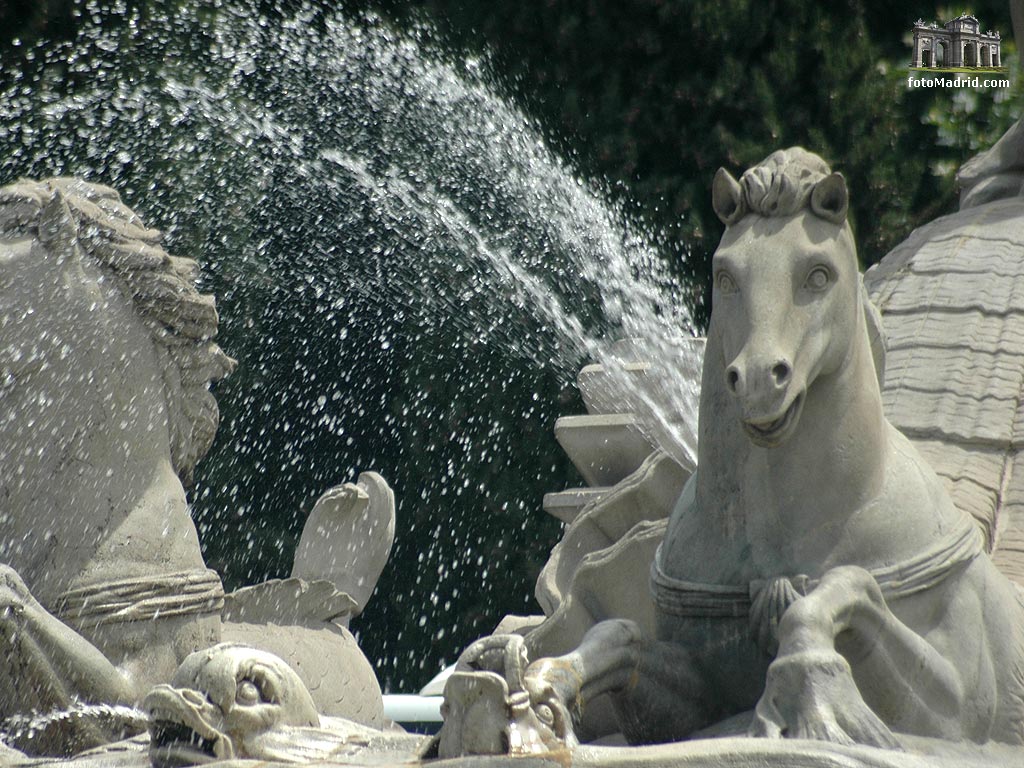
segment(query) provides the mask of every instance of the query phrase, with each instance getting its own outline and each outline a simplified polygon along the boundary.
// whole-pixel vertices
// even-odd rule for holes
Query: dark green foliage
[[[707,189],[717,166],[740,172],[775,148],[801,144],[821,154],[848,178],[853,213],[864,265],[874,263],[915,227],[956,205],[951,170],[978,149],[970,143],[942,147],[938,126],[926,119],[932,110],[953,112],[953,91],[908,91],[905,81],[910,29],[916,18],[947,20],[961,12],[939,9],[929,3],[836,2],[728,0],[624,0],[575,3],[536,0],[511,3],[479,3],[454,0],[387,3],[398,16],[415,6],[427,18],[438,21],[459,47],[493,52],[492,65],[547,124],[553,136],[591,175],[620,183],[653,221],[669,234],[669,241],[691,243],[695,253],[688,266],[700,282],[706,281],[706,263],[723,229],[712,213]],[[973,4],[984,27],[1011,34],[1007,3],[993,1]],[[969,134],[988,127],[992,105],[983,98],[969,121]],[[1008,126],[1008,118],[996,116],[999,131]]]

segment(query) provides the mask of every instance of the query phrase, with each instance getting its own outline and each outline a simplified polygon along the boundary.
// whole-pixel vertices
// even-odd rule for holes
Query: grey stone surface
[[[1019,197],[1024,189],[1024,120],[1019,120],[993,147],[971,159],[960,170],[957,177],[961,191],[960,204],[961,210],[1005,198]],[[1010,4],[1013,10],[1015,27],[1021,27],[1020,31],[1024,33],[1024,9],[1018,1]]]
[[[865,275],[865,286],[882,313],[887,336],[887,364],[883,396],[887,417],[913,441],[944,481],[958,507],[970,513],[981,526],[994,559],[1004,573],[1024,584],[1024,532],[1019,512],[1021,477],[1015,472],[1024,426],[1021,400],[1024,389],[1024,293],[1020,292],[1024,271],[1019,255],[1024,245],[1024,197],[1017,197],[971,206],[918,229]],[[1020,133],[1020,123],[1010,133]]]
[[[589,414],[605,414],[628,413],[634,406],[627,396],[620,394],[621,388],[613,375],[601,363],[593,363],[583,367],[577,377],[577,385]],[[644,387],[647,379],[651,376],[652,363],[645,362],[623,362],[620,367],[630,389]]]
[[[907,736],[901,736],[902,751],[896,752],[861,746],[845,746],[805,740],[767,741],[736,737],[737,728],[742,730],[750,717],[739,717],[713,735],[693,741],[672,744],[634,747],[580,745],[573,750],[534,755],[465,757],[434,762],[447,768],[517,768],[573,765],[584,768],[808,768],[1005,768],[1018,765],[1018,751],[998,744],[964,746],[940,740]],[[334,753],[321,753],[312,764],[329,768],[348,766],[406,766],[421,763],[423,754],[431,754],[430,737],[381,732],[370,736],[366,745],[343,741],[349,725],[334,718],[321,718],[320,730],[326,732],[321,743],[334,742]],[[59,761],[11,755],[5,766],[60,768],[150,768],[148,735]],[[234,758],[207,763],[218,768],[267,768],[297,764],[283,755],[275,759],[261,760]]]
[[[596,487],[594,488],[577,488],[545,494],[542,504],[544,510],[564,523],[571,524],[585,507],[597,502],[609,492],[610,487]]]
[[[597,747],[585,745],[576,748],[571,755],[565,752],[533,756],[501,757],[468,757],[437,762],[447,768],[551,768],[565,765],[569,759],[576,768],[953,768],[987,768],[1014,766],[1017,755],[1003,746],[995,745],[959,752],[946,743],[936,745],[925,740],[909,740],[907,751],[897,753],[864,747],[844,747],[809,741],[757,742],[740,738],[723,738],[644,747]],[[345,766],[401,766],[415,763],[423,738],[383,736],[366,747],[348,755],[318,759],[315,764],[324,768],[341,768]],[[62,763],[77,768],[144,768],[148,766],[143,745],[136,744]],[[295,764],[278,760],[262,761],[237,759],[209,763],[217,768],[273,768]],[[54,762],[31,762],[33,766],[56,767]]]
[[[584,479],[590,486],[612,486],[636,470],[647,456],[654,452],[655,446],[644,434],[636,417],[633,413],[591,414],[558,418],[555,427],[556,438]]]
[[[578,373],[577,382],[590,415],[632,413],[640,430],[652,444],[670,456],[683,468],[691,472],[695,465],[697,450],[697,425],[695,415],[697,411],[704,346],[702,338],[646,339],[627,338],[609,344],[599,363],[588,364]]]
[[[701,389],[699,469],[681,495],[656,556],[640,551],[635,563],[652,562],[653,612],[629,579],[611,578],[605,587],[621,599],[603,622],[604,607],[563,594],[556,611],[581,610],[592,624],[571,649],[547,656],[543,624],[521,643],[512,636],[491,638],[467,649],[445,694],[449,713],[441,738],[441,756],[480,752],[530,753],[576,742],[573,713],[611,694],[619,726],[632,742],[676,740],[696,733],[716,720],[754,708],[744,729],[769,741],[752,740],[717,764],[855,765],[998,764],[980,743],[993,740],[1017,746],[995,748],[1000,760],[1022,761],[1024,734],[1024,607],[1020,595],[988,557],[978,530],[910,442],[885,420],[880,378],[901,382],[886,395],[895,410],[911,393],[924,396],[932,417],[983,425],[983,447],[1007,429],[981,405],[967,412],[956,398],[999,401],[1014,391],[1016,372],[996,359],[988,366],[991,388],[955,371],[936,383],[900,346],[883,353],[878,313],[866,298],[849,227],[845,182],[818,158],[796,148],[775,154],[737,181],[721,170],[715,182],[714,207],[728,227],[714,260],[715,290]],[[954,282],[983,294],[968,294],[967,305],[985,315],[1007,312],[1016,299],[1011,279],[985,293],[983,278],[957,273],[913,274],[893,288],[890,312],[930,311],[955,295]],[[1006,477],[982,451],[961,472],[960,495]],[[928,757],[907,753],[900,733],[924,735],[940,746]],[[611,564],[588,571],[586,555],[573,580],[626,572]],[[949,390],[960,409],[938,409],[926,395]],[[779,746],[782,738],[820,741],[818,748]],[[931,433],[924,450],[941,454],[943,441]],[[710,742],[700,741],[694,764],[707,759]],[[628,536],[596,552],[602,557],[626,544]],[[665,748],[681,763],[685,748]],[[477,723],[466,742],[466,717]],[[572,525],[584,532],[585,510]],[[586,549],[595,531],[579,538]]]
[[[365,605],[389,553],[394,531],[394,499],[384,480],[372,473],[327,493],[313,511],[295,558],[299,578],[252,587],[228,598],[229,622],[222,622],[225,598],[218,574],[206,568],[184,494],[193,469],[213,441],[219,416],[208,385],[228,374],[235,364],[215,343],[218,320],[212,297],[196,291],[197,263],[164,252],[159,231],[147,227],[112,189],[73,179],[51,179],[43,182],[23,181],[0,188],[0,497],[0,639],[0,720],[33,725],[18,745],[43,754],[65,754],[122,737],[139,723],[123,713],[155,685],[167,682],[187,655],[232,636],[279,651],[304,674],[323,711],[382,725],[381,695],[370,666],[342,624]]]

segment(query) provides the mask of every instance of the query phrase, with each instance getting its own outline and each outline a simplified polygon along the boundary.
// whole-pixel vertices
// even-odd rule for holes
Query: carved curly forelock
[[[746,171],[739,180],[748,211],[766,217],[793,215],[808,206],[815,185],[830,174],[831,170],[822,158],[801,148],[793,148],[774,152],[760,164]]]
[[[38,182],[24,179],[0,189],[0,229],[30,232],[40,226],[43,211],[59,195],[67,205],[78,244],[108,274],[130,302],[138,318],[149,331],[160,366],[168,409],[171,458],[175,469],[184,484],[189,484],[195,466],[208,450],[218,427],[219,411],[208,385],[227,376],[236,364],[214,341],[219,323],[213,296],[197,292],[198,263],[191,259],[171,256],[160,246],[161,232],[146,227],[139,216],[121,202],[119,194],[111,188],[77,179],[57,177]]]

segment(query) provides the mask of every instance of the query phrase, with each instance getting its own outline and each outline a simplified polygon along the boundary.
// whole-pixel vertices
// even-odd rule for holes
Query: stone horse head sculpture
[[[872,377],[869,338],[866,334],[865,292],[861,289],[853,235],[845,220],[848,202],[845,182],[839,174],[829,173],[821,159],[801,151],[779,152],[744,177],[745,188],[723,169],[718,172],[713,189],[714,207],[728,227],[713,262],[715,320],[712,333],[723,356],[725,388],[738,405],[743,431],[757,447],[775,447],[785,443],[797,432],[811,386],[819,379],[836,374],[846,363],[856,364],[866,377]],[[861,365],[856,356],[865,356]],[[803,215],[806,208],[814,215]],[[870,388],[868,381],[859,388]]]
[[[205,567],[182,487],[212,442],[219,415],[208,385],[229,373],[235,363],[214,343],[218,321],[213,299],[195,290],[196,262],[168,255],[160,245],[160,233],[151,229],[108,188],[71,179],[52,179],[42,182],[22,181],[0,189],[0,499],[0,639],[0,716],[65,707],[71,700],[130,703],[155,682],[168,679],[186,653],[218,641],[223,593],[218,575]]]
[[[798,148],[775,153],[737,180],[722,169],[715,178],[712,203],[727,229],[713,258],[713,304],[702,381],[698,470],[684,489],[649,572],[658,629],[650,638],[627,616],[599,623],[565,656],[533,660],[520,675],[534,711],[558,715],[545,719],[559,744],[571,745],[573,716],[598,695],[611,693],[621,730],[633,744],[685,739],[725,719],[749,735],[900,748],[902,733],[955,741],[1024,743],[1024,608],[1015,589],[985,555],[977,526],[952,504],[940,480],[883,414],[878,380],[884,360],[878,316],[864,295],[848,212],[847,184],[821,158]],[[496,671],[493,639],[466,650],[452,694],[471,689],[465,676]],[[441,737],[448,756],[467,750]],[[520,643],[508,639],[509,652],[519,652]]]

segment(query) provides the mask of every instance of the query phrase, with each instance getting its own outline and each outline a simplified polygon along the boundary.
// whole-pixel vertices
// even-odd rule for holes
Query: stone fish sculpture
[[[183,765],[195,765],[225,759],[255,759],[290,763],[309,762],[367,745],[377,731],[349,722],[343,730],[322,730],[319,715],[310,694],[296,673],[276,655],[233,643],[221,643],[211,648],[193,653],[184,660],[170,683],[157,686],[144,698],[143,707],[149,718],[150,743],[149,754],[154,768]]]
[[[155,685],[169,680],[189,653],[231,638],[279,652],[305,677],[321,712],[373,726],[384,725],[381,694],[374,673],[346,626],[349,618],[362,610],[386,561],[394,535],[394,497],[383,478],[371,472],[327,492],[315,506],[290,579],[254,586],[225,597],[219,575],[205,566],[184,493],[194,467],[211,445],[219,417],[209,386],[236,365],[215,342],[218,320],[213,297],[196,291],[197,262],[169,255],[160,245],[161,233],[147,227],[111,188],[60,177],[41,182],[23,180],[0,189],[0,519],[0,729],[11,744],[35,754],[67,754],[129,734],[138,722],[109,716],[139,701]]]
[[[321,714],[345,718],[371,727],[384,727],[383,697],[373,669],[348,629],[349,621],[364,610],[387,561],[395,535],[395,497],[379,473],[362,472],[356,483],[347,483],[328,490],[318,499],[306,521],[294,557],[291,576],[243,588],[225,596],[223,639],[267,650],[285,659],[306,683]]]
[[[612,693],[620,728],[633,744],[679,740],[732,717],[727,731],[900,749],[910,734],[948,741],[1024,743],[1024,606],[1016,589],[992,564],[974,522],[952,504],[942,482],[883,414],[879,383],[884,361],[879,323],[860,281],[853,238],[846,220],[846,183],[815,155],[796,149],[776,153],[736,181],[723,169],[714,180],[714,205],[727,228],[714,260],[714,303],[703,374],[698,470],[683,492],[650,570],[658,634],[650,638],[627,618],[601,622],[568,655],[519,663],[518,679],[509,680],[498,636],[470,646],[448,684],[448,711],[507,712],[525,695],[539,724],[534,741],[497,750],[531,753],[574,743],[573,720],[587,703],[606,691]],[[441,730],[440,756],[457,756],[489,741],[475,734],[468,750],[457,718]],[[506,678],[505,701],[486,701],[472,682],[490,674]],[[507,637],[507,654],[521,654],[521,641]],[[492,729],[509,728],[495,717]]]

